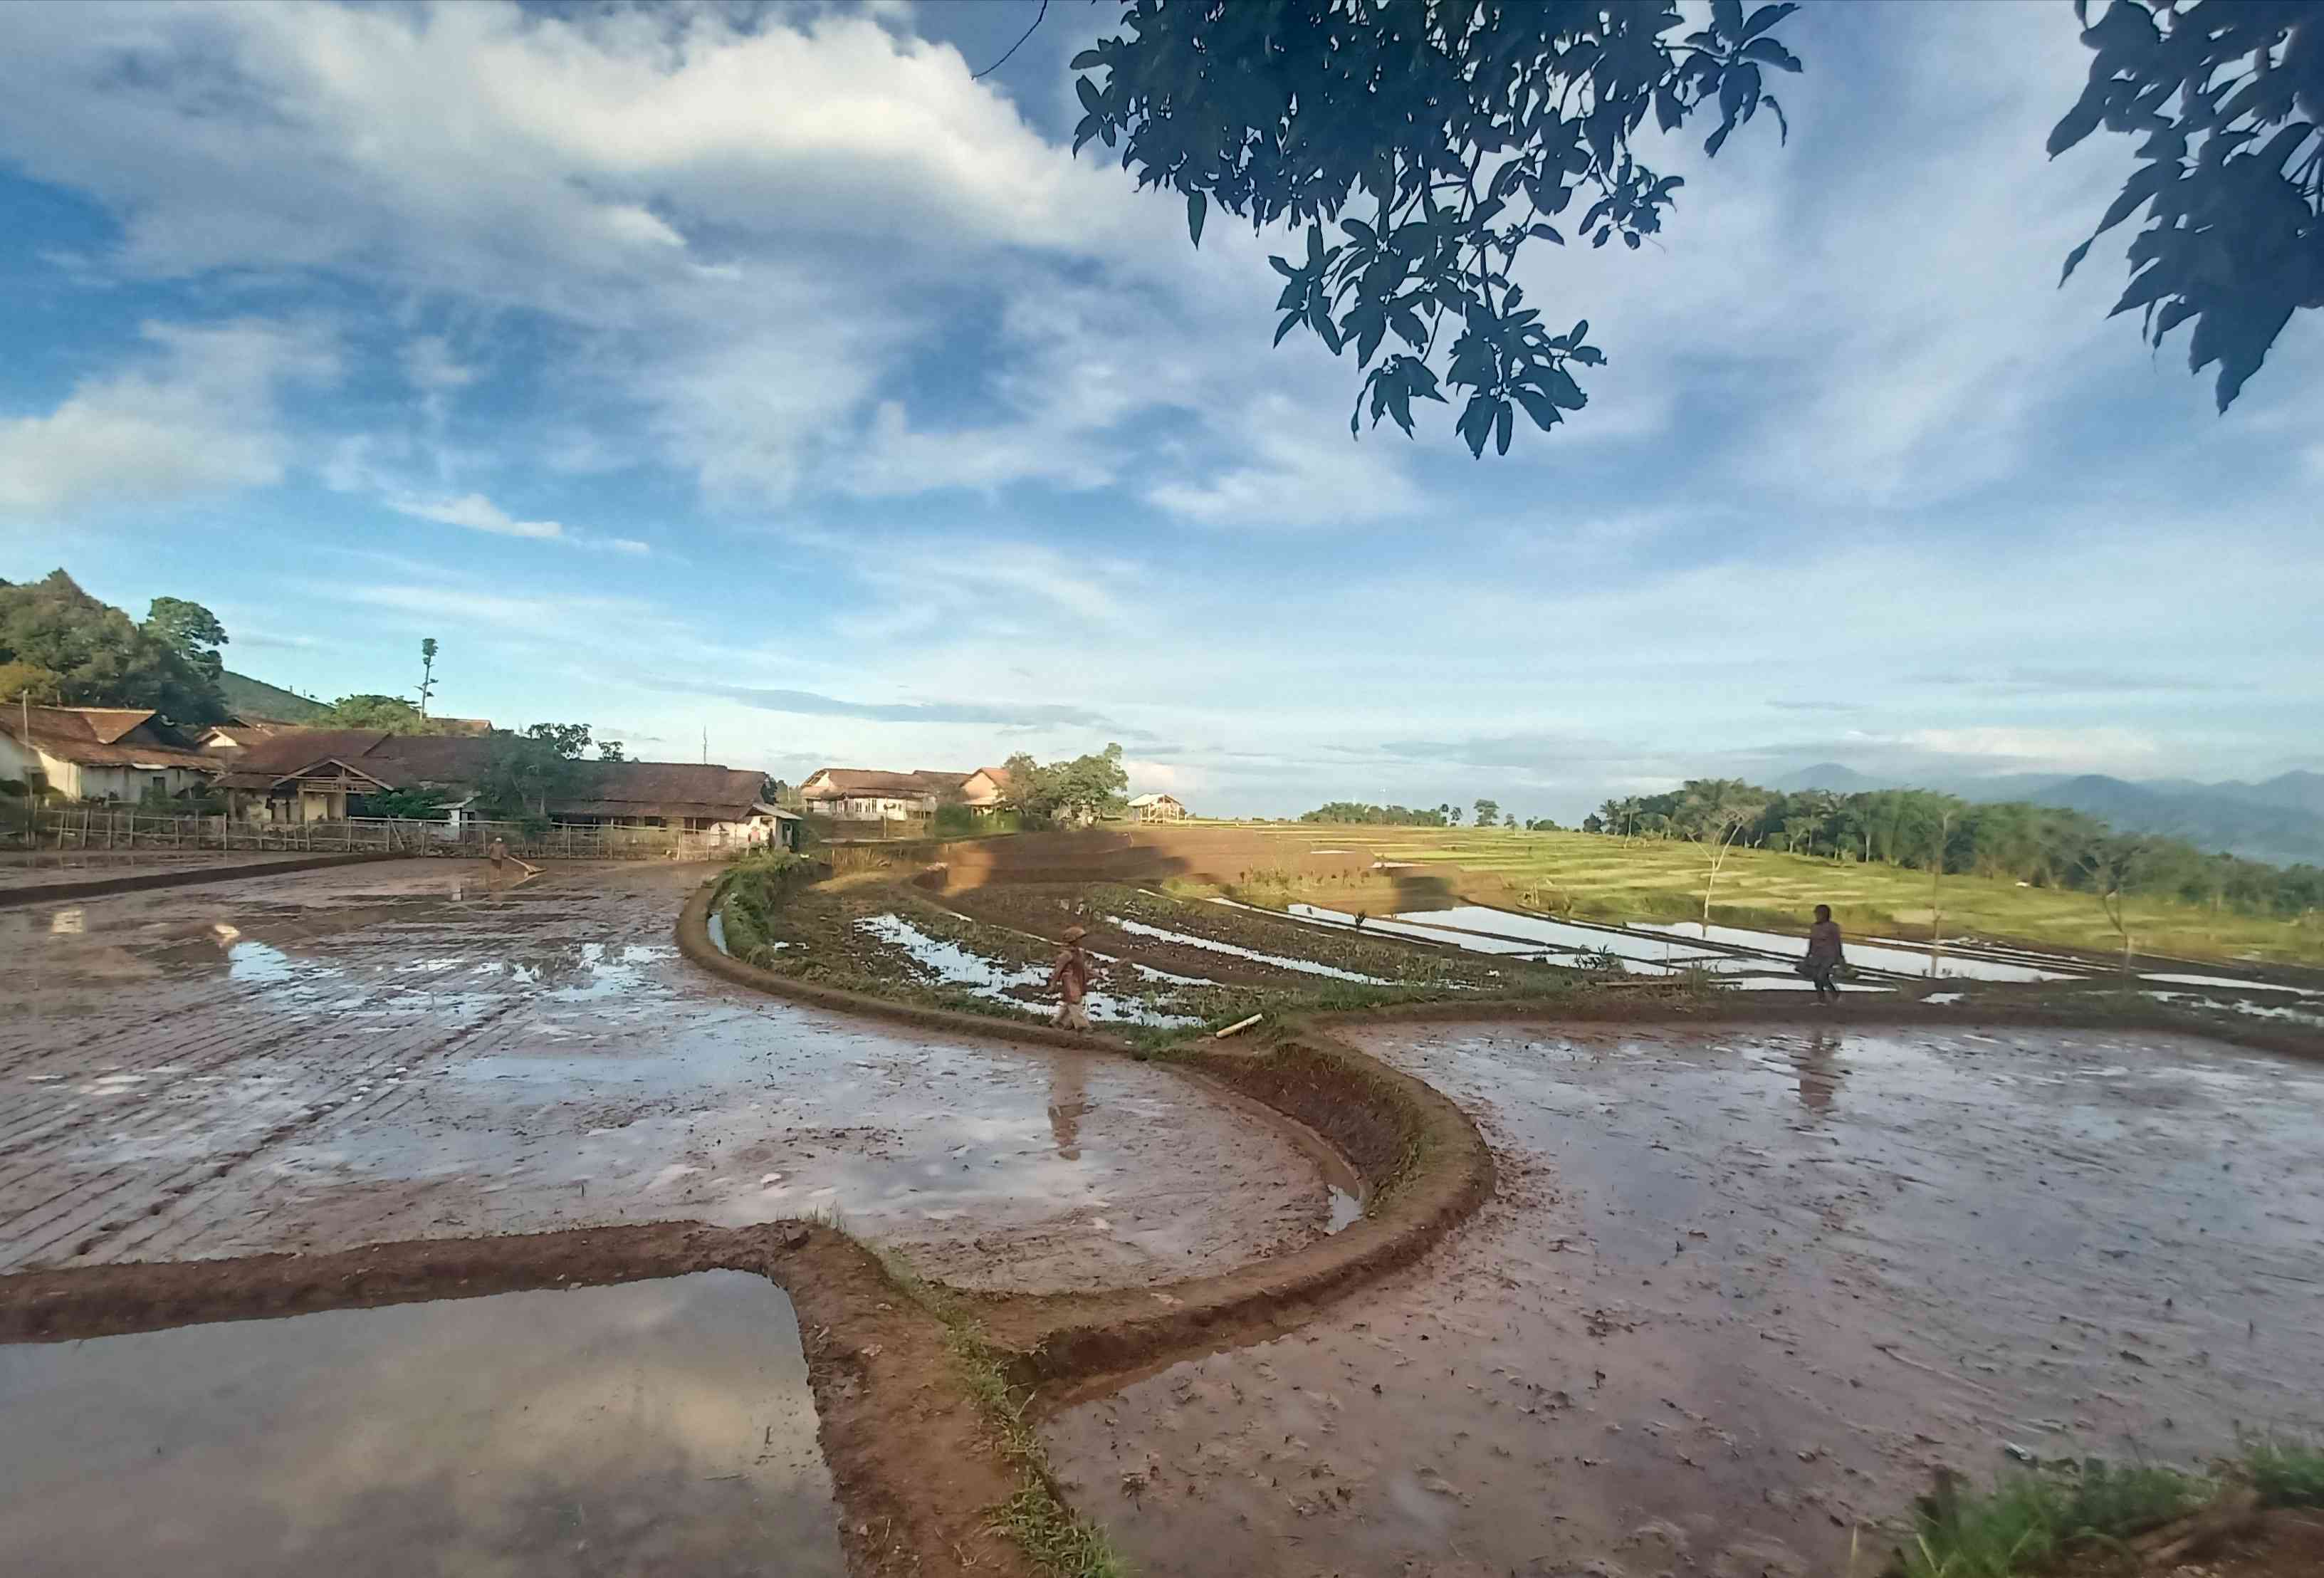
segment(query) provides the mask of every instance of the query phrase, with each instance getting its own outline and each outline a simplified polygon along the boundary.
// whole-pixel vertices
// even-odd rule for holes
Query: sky
[[[1655,145],[1658,166],[1687,179],[1658,245],[1527,252],[1519,276],[1549,318],[1586,318],[1607,356],[1575,420],[1473,461],[1443,420],[1349,437],[1358,371],[1304,334],[1269,350],[1281,238],[1215,217],[1194,250],[1177,198],[1145,192],[1095,147],[1074,157],[1071,56],[1110,28],[1115,7],[1059,5],[1001,69],[976,80],[1035,17],[1035,0],[745,9],[74,3],[8,6],[0,114],[0,578],[64,569],[133,614],[164,594],[207,604],[226,624],[230,668],[308,694],[414,691],[423,636],[440,642],[435,710],[510,724],[577,720],[650,757],[760,767],[794,782],[822,765],[951,769],[1123,744],[1134,791],[1170,790],[1201,814],[1291,815],[1327,798],[1499,804],[1570,822],[1601,799],[1708,774],[1767,780],[1827,760],[1906,780],[2051,771],[2222,780],[2324,765],[2324,329],[2304,313],[2224,418],[2175,339],[2158,354],[2107,309],[2122,285],[2125,226],[2061,289],[2058,272],[2132,165],[2127,139],[2099,136],[2053,162],[2043,144],[2088,68],[2065,4],[1810,5],[1781,33],[1808,69],[1783,82],[1789,141],[1763,115],[1709,161],[1695,133]]]

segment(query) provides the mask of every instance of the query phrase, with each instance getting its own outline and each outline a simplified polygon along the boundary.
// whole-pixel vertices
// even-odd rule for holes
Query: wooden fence
[[[35,854],[132,855],[157,858],[208,851],[317,854],[370,853],[481,858],[498,837],[512,853],[526,859],[715,859],[737,852],[740,843],[714,834],[676,828],[466,821],[456,833],[441,820],[364,818],[295,823],[245,821],[220,816],[197,817],[157,815],[126,808],[72,806],[39,807],[31,814]]]

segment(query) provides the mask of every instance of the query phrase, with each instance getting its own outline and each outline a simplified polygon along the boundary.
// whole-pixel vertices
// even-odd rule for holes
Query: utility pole
[[[707,765],[707,737],[706,725],[704,725],[702,731],[701,759],[703,764]]]
[[[423,638],[420,647],[423,660],[423,682],[420,688],[418,711],[422,718],[426,718],[430,696],[432,692],[432,667],[438,652],[438,643],[434,638]]]

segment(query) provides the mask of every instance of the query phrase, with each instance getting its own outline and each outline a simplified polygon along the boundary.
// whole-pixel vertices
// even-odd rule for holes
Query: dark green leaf
[[[1757,38],[1745,44],[1739,53],[1741,59],[1765,63],[1784,70],[1796,73],[1803,69],[1802,62],[1773,38]]]
[[[2093,244],[2092,240],[2087,240],[2072,249],[2068,255],[2061,276],[2060,284],[2063,285],[2081,262],[2085,259]]]
[[[1186,198],[1186,216],[1191,242],[1198,250],[1207,209],[1207,198],[1200,191],[1188,194]]]
[[[1763,5],[1752,13],[1742,30],[1744,39],[1752,39],[1800,8],[1796,4],[1785,3]]]

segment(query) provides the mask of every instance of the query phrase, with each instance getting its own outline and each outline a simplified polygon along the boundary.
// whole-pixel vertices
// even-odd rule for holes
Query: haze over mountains
[[[1774,787],[1788,791],[1815,789],[1854,794],[1891,788],[1929,788],[1978,801],[2022,800],[2070,809],[2102,818],[2118,831],[2170,835],[2206,848],[2280,864],[2324,863],[2324,773],[2295,770],[2256,783],[2236,781],[2208,784],[2184,780],[2128,780],[2104,775],[2018,774],[1910,782],[1871,776],[1838,763],[1824,761],[1777,780]]]

